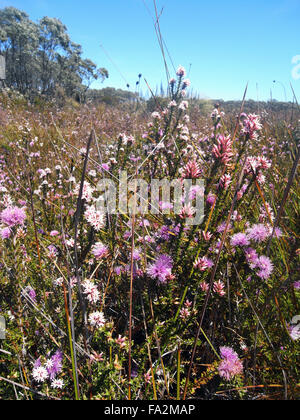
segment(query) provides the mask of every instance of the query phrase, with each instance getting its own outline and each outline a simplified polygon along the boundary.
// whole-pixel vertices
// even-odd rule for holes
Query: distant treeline
[[[142,99],[137,94],[132,92],[128,90],[127,91],[120,89],[116,89],[112,87],[109,87],[101,89],[90,89],[86,95],[86,99],[95,103],[105,103],[112,106],[121,104],[123,103],[137,101]]]
[[[108,105],[114,106],[127,103],[135,103],[137,108],[140,106],[147,109],[150,113],[167,107],[170,100],[169,97],[159,95],[148,98],[144,97],[132,92],[120,89],[116,89],[111,87],[97,90],[88,90],[86,97],[89,102],[98,103],[104,103]],[[207,99],[202,99],[189,97],[188,100],[192,109],[198,110],[201,114],[206,115],[213,111],[215,106],[219,106],[226,113],[230,114],[234,113],[238,114],[241,108],[242,101],[230,101]],[[260,114],[264,111],[268,112],[281,113],[289,112],[296,109],[297,105],[292,103],[279,102],[275,100],[265,102],[261,101],[248,100],[244,102],[243,111],[246,113],[256,113]]]
[[[59,19],[45,17],[36,23],[32,22],[26,13],[13,7],[8,7],[0,10],[0,54],[5,57],[6,65],[6,86],[25,94],[34,95],[39,94],[54,98],[58,92],[60,96],[72,97],[80,99],[84,96],[92,81],[99,78],[103,80],[109,76],[105,68],[98,68],[91,60],[82,58],[82,47],[71,41],[65,25]]]
[[[288,102],[281,102],[276,100],[272,100],[265,102],[261,101],[247,100],[245,103],[243,108],[245,113],[258,113],[264,110],[268,112],[284,112],[291,111],[297,107],[296,103]],[[241,109],[242,101],[234,101],[214,100],[213,103],[215,104],[219,104],[225,112],[237,112]]]

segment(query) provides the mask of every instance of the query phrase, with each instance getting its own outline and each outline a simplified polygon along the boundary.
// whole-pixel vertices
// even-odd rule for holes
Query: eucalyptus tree
[[[42,94],[52,95],[57,84],[59,84],[59,76],[61,75],[61,71],[64,66],[63,60],[61,58],[68,54],[70,39],[67,33],[67,28],[63,25],[61,21],[55,18],[45,17],[39,21],[39,43],[38,54],[40,66],[40,89]]]
[[[55,96],[57,88],[63,89],[67,96],[78,96],[82,99],[93,80],[100,78],[103,80],[108,77],[108,71],[103,68],[98,69],[96,65],[90,60],[82,58],[82,47],[71,41],[66,26],[57,18],[44,17],[37,23],[32,22],[27,14],[13,7],[9,7],[0,10],[0,53],[6,57],[7,79],[7,85],[24,93],[34,94],[39,93],[51,97]]]
[[[11,7],[0,10],[0,25],[1,29],[0,40],[0,51],[5,56],[6,62],[6,80],[7,84],[23,93],[29,90],[37,87],[37,77],[39,70],[39,64],[37,60],[36,52],[38,47],[39,38],[39,33],[38,26],[30,20],[27,14]]]

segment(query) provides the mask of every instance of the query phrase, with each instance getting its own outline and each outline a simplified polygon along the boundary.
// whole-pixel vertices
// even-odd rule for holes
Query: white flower
[[[168,108],[171,109],[171,108],[175,108],[177,105],[176,101],[172,100],[174,101],[172,101],[168,104]]]
[[[52,381],[51,386],[54,389],[62,389],[64,387],[64,383],[63,380],[60,379],[56,379]]]
[[[50,358],[45,364],[45,366],[47,369],[51,369],[53,366],[53,362]]]
[[[157,112],[153,112],[152,114],[152,118],[155,119],[160,119],[161,118],[159,113]]]
[[[101,230],[100,229],[104,227],[105,221],[105,216],[102,211],[98,210],[97,210],[95,206],[89,206],[86,210],[84,214],[84,216],[87,221],[90,225],[94,227],[94,228],[97,232]]]
[[[89,176],[92,177],[96,177],[97,174],[95,170],[91,170],[89,173]]]
[[[85,202],[89,202],[91,201],[93,197],[94,189],[89,183],[85,181],[83,186],[82,199],[85,200],[87,201]],[[77,197],[79,194],[80,188],[80,184],[78,184],[75,186],[74,193]]]
[[[40,367],[35,368],[32,373],[34,380],[39,383],[42,383],[46,381],[48,377],[48,373],[45,367],[40,366]]]
[[[105,324],[106,320],[105,322],[104,314],[101,312],[95,312],[91,314],[90,313],[89,320],[90,324],[95,327],[100,328],[102,328]]]
[[[87,298],[90,303],[95,304],[100,300],[100,294],[97,288],[91,281],[87,280],[82,284],[83,289],[83,293],[85,294]]]
[[[186,101],[182,101],[180,105],[179,104],[179,109],[185,111],[183,110],[187,110],[189,106],[188,102]]]

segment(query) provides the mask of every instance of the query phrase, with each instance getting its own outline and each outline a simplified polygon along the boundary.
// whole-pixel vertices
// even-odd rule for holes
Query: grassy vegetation
[[[299,188],[297,168],[299,160],[299,107],[282,112],[260,106],[249,115],[242,102],[238,111],[223,112],[222,104],[211,113],[210,106],[189,105],[184,93],[188,86],[183,69],[179,69],[176,78],[170,82],[170,100],[152,99],[151,113],[146,103],[82,105],[70,103],[61,108],[53,102],[29,104],[24,97],[11,91],[3,91],[0,96],[0,225],[0,313],[6,320],[6,340],[0,340],[0,399],[175,399],[299,399],[299,320],[294,318],[299,314]],[[159,213],[102,215],[95,208],[98,196],[97,185],[102,178],[117,180],[121,171],[127,171],[129,177],[142,179],[149,183],[154,179],[205,179],[205,190],[195,190],[193,194],[204,194],[205,216],[202,225],[188,226],[186,216],[192,216],[192,209],[186,207],[180,215],[163,213],[168,203],[162,203]]]

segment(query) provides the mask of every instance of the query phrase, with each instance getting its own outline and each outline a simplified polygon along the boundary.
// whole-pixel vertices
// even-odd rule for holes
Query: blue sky
[[[239,0],[216,0],[212,1],[194,0],[157,0],[158,10],[163,9],[160,21],[163,36],[175,66],[182,65],[189,70],[191,64],[190,77],[193,89],[202,95],[210,98],[241,99],[247,82],[249,82],[248,98],[269,100],[271,88],[273,97],[278,100],[284,100],[284,84],[288,98],[292,101],[291,82],[300,101],[300,69],[295,68],[300,62],[300,0],[253,0],[246,2]],[[26,11],[34,21],[44,16],[60,18],[67,27],[73,41],[82,44],[85,56],[92,59],[97,65],[108,69],[110,77],[103,85],[98,82],[93,87],[112,86],[118,88],[126,88],[125,80],[134,87],[139,73],[142,73],[153,90],[166,80],[162,57],[156,37],[153,22],[145,4],[154,16],[153,0],[0,0],[0,7],[13,6]],[[102,45],[115,65],[114,66],[100,45]],[[281,83],[274,84],[272,80],[277,80]],[[143,91],[148,90],[143,82]]]

